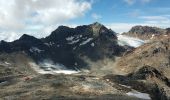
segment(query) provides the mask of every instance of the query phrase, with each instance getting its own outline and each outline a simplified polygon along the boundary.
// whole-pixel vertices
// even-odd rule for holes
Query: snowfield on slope
[[[60,66],[56,65],[55,67],[59,67],[55,69],[51,69],[48,65],[47,68],[48,70],[43,69],[45,68],[41,68],[43,67],[32,62],[31,62],[29,63],[32,68],[37,72],[41,74],[75,74],[80,72],[81,71],[72,70],[64,69],[60,68],[63,66]],[[54,66],[53,64],[52,67],[54,67]],[[50,63],[49,65],[51,65]]]
[[[125,94],[129,95],[127,96],[132,96],[143,99],[150,100],[151,100],[151,96],[150,98],[149,94],[139,92],[134,90],[135,91],[131,91]]]
[[[140,46],[144,44],[146,42],[140,39],[131,37],[124,35],[119,34],[117,35],[118,39],[118,44],[122,46],[127,45],[132,47],[136,47],[135,48]]]

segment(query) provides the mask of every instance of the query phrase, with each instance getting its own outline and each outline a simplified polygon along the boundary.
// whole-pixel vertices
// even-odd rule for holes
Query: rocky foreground
[[[64,75],[60,74],[56,75],[49,74],[41,75],[24,75],[20,74],[20,75],[1,77],[1,81],[0,86],[1,86],[0,93],[1,99],[23,100],[34,100],[41,99],[54,100],[77,99],[77,100],[82,99],[98,99],[102,100],[105,99],[114,100],[112,99],[119,100],[144,100],[144,98],[148,98],[148,94],[147,97],[143,97],[137,98],[139,97],[128,96],[128,93],[131,93],[131,91],[135,91],[127,86],[126,86],[113,82],[108,78],[101,77],[90,75],[82,75],[78,74],[74,75]]]
[[[114,69],[113,67],[107,68],[109,67],[98,70],[96,69],[92,71],[82,71],[76,74],[67,75],[63,74],[40,74],[36,72],[33,70],[33,66],[30,65],[31,59],[27,58],[24,54],[20,53],[14,53],[9,55],[9,54],[2,55],[1,54],[0,59],[4,61],[3,63],[1,60],[0,71],[0,93],[1,99],[9,100],[35,100],[39,99],[54,100],[63,100],[78,99],[76,100],[83,99],[91,99],[97,99],[104,100],[102,99],[114,100],[112,99],[119,100],[146,100],[143,98],[149,99],[149,95],[145,94],[148,97],[140,97],[140,92],[137,92],[133,89],[125,85],[119,84],[121,83],[114,82],[109,78],[105,78],[105,75],[113,73]],[[139,97],[131,96],[130,97],[128,93],[134,93],[136,92],[139,96]]]

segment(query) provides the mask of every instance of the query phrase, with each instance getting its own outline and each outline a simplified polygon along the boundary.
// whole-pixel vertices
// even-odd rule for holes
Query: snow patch
[[[59,43],[57,46],[58,47],[60,47]]]
[[[127,36],[119,34],[118,36],[117,34],[118,40],[118,44],[122,46],[126,45],[134,47],[138,47],[144,44],[146,42],[140,39]]]
[[[79,64],[76,62],[73,64],[76,66]]]
[[[44,43],[45,45],[50,46],[54,45],[56,43],[52,42],[48,42],[50,43]]]
[[[10,63],[9,63],[5,61],[6,62],[0,62],[0,65],[4,66],[8,66],[12,64]]]
[[[119,85],[127,88],[131,88],[131,86],[130,86],[119,84]]]
[[[169,35],[164,35],[166,37]]]
[[[8,83],[8,81],[2,81],[4,82],[0,82],[0,85],[4,85]]]
[[[6,62],[4,63],[7,65],[12,65],[10,63]]]
[[[153,33],[150,39],[153,39],[155,36]]]
[[[59,73],[68,74],[74,74],[78,73],[78,71],[70,70],[60,70],[56,71],[53,71],[56,73],[61,74]]]
[[[44,60],[43,62],[39,63],[39,66],[45,70],[55,70],[66,69],[64,65],[56,63],[55,65],[51,60]]]
[[[78,37],[81,38],[83,36],[81,35]]]
[[[79,40],[79,39],[75,40],[74,40],[68,43],[69,44],[74,44],[80,41]]]
[[[132,96],[143,99],[150,100],[151,100],[151,96],[150,98],[149,94],[145,93],[143,93],[133,90],[135,91],[131,91],[125,94],[129,95],[127,96]]]
[[[87,39],[87,40],[82,42],[81,44],[80,42],[80,46],[83,45],[87,44],[88,43],[92,40],[94,39],[92,38],[91,38]]]
[[[79,42],[80,38],[84,37],[81,35],[74,35],[76,36],[71,36],[66,38],[66,39],[69,43],[67,44],[74,44]]]
[[[32,62],[31,62],[29,63],[32,68],[36,71],[41,74],[75,74],[81,72],[79,71],[73,70],[69,70],[65,68],[66,67],[60,64],[54,64],[50,62],[43,62],[38,65]]]
[[[68,41],[72,41],[74,38],[72,35],[71,37],[67,37],[66,40]]]
[[[41,52],[45,50],[40,50],[40,49],[36,47],[32,47],[28,50],[31,52],[36,52],[40,53]]]
[[[76,47],[74,47],[73,50],[76,50]]]
[[[91,46],[94,47],[96,45],[93,43],[91,43]]]

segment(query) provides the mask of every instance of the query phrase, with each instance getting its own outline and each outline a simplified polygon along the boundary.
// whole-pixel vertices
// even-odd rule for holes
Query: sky
[[[143,25],[154,26],[164,28],[170,27],[170,0],[0,0],[0,40],[12,41],[19,38],[23,34],[27,34],[32,35],[38,38],[44,37],[48,35],[60,25],[64,25],[72,27],[75,27],[79,25],[84,25],[90,24],[95,22],[99,22],[109,28],[118,33],[126,32],[130,30],[130,28],[136,25]]]

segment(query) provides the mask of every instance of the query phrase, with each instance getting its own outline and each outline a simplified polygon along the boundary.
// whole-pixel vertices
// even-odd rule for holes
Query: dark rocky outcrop
[[[149,66],[145,65],[147,66],[144,66],[135,72],[128,75],[127,77],[130,78],[130,81],[133,81],[134,84],[141,85],[141,90],[145,91],[144,90],[148,91],[152,96],[153,94],[153,99],[156,100],[169,100],[170,98],[170,79],[169,79],[159,70],[153,67]],[[143,82],[143,85],[139,84],[140,79],[141,80],[145,80],[147,81]],[[142,88],[143,86],[143,90]]]
[[[159,70],[153,67],[146,65],[145,65],[133,72],[126,75],[108,75],[104,76],[104,79],[108,79],[112,82],[116,82],[118,84],[122,84],[126,86],[126,87],[130,87],[129,86],[134,89],[145,93],[149,93],[152,99],[155,100],[169,100],[170,98],[170,80]]]
[[[146,65],[144,66],[135,72],[128,75],[128,77],[134,78],[132,79],[135,80],[145,80],[151,78],[157,78],[158,79],[168,86],[170,86],[170,80],[160,71],[153,67]]]
[[[166,30],[168,35],[169,33],[170,35],[170,28],[167,28]]]

